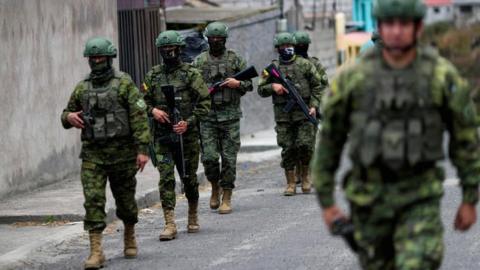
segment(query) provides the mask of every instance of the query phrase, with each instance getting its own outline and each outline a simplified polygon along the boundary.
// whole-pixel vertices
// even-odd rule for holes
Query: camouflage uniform
[[[150,137],[147,121],[146,106],[139,91],[128,74],[115,71],[101,85],[90,76],[78,84],[61,116],[62,125],[67,129],[72,127],[67,120],[67,115],[71,112],[76,112],[82,110],[86,113],[87,100],[95,97],[99,111],[117,106],[113,114],[108,114],[102,119],[96,119],[94,129],[96,129],[95,138],[90,138],[86,129],[82,130],[82,148],[80,156],[82,160],[81,178],[85,200],[84,206],[86,211],[84,222],[85,230],[93,230],[102,231],[105,227],[105,204],[106,200],[105,191],[107,177],[117,206],[116,215],[127,224],[134,224],[138,221],[137,216],[138,212],[135,197],[136,180],[135,175],[137,171],[136,158],[139,153],[148,154],[147,148]],[[120,131],[118,135],[102,134],[104,126],[114,128],[109,131],[114,133]],[[103,93],[108,93],[106,98],[98,98]],[[107,121],[103,126],[97,126],[103,120]]]
[[[321,79],[321,82],[324,88],[328,87],[329,84],[328,79],[328,75],[327,75],[325,67],[321,64],[319,59],[315,57],[308,57],[308,59],[316,68],[316,69],[318,72]]]
[[[184,185],[186,197],[190,201],[198,201],[198,183],[196,174],[198,166],[199,146],[198,139],[199,137],[197,125],[199,120],[203,119],[208,113],[210,106],[208,96],[208,90],[199,72],[188,64],[182,63],[173,69],[167,70],[165,66],[154,66],[150,72],[146,75],[145,80],[146,92],[144,98],[147,105],[147,110],[150,115],[154,107],[164,111],[168,111],[167,105],[165,97],[161,91],[161,86],[172,85],[175,87],[175,92],[177,104],[182,117],[188,124],[188,130],[183,134],[184,146],[184,154],[186,161],[186,172],[187,178],[181,179]],[[176,202],[173,151],[167,142],[171,134],[171,128],[155,121],[155,146],[157,158],[159,162],[158,169],[160,174],[159,189],[163,209],[174,209]]]
[[[237,156],[240,146],[240,119],[242,115],[240,103],[241,97],[249,91],[253,90],[251,81],[240,81],[240,87],[237,89],[224,88],[214,94],[211,98],[211,103],[212,109],[204,121],[200,123],[202,150],[202,162],[204,166],[207,179],[211,182],[218,182],[223,189],[233,189],[236,176],[236,164]],[[219,81],[222,81],[236,73],[245,69],[246,65],[245,61],[232,50],[227,50],[224,54],[219,57],[212,56],[208,51],[204,52],[197,57],[194,64],[201,72],[206,83],[211,85]],[[221,168],[219,161],[220,156],[222,161]]]
[[[261,78],[259,82],[258,92],[260,96],[265,97],[272,96],[274,107],[274,113],[276,124],[275,130],[277,133],[277,143],[282,149],[281,155],[282,159],[281,163],[281,167],[288,171],[293,170],[298,160],[305,166],[309,164],[313,151],[315,128],[306,118],[298,106],[296,106],[288,113],[282,111],[287,101],[286,97],[277,95],[272,89],[271,81],[267,78]],[[288,65],[274,61],[284,75],[290,78],[295,85],[309,108],[313,107],[319,110],[322,91],[324,90],[324,85],[321,78],[314,65],[304,58],[296,57],[294,61]]]
[[[382,58],[380,50],[370,50],[353,66],[341,73],[332,84],[331,92],[324,107],[324,119],[312,167],[314,181],[322,208],[334,205],[334,175],[339,165],[342,149],[348,137],[350,145],[349,149],[353,167],[344,180],[345,194],[351,205],[352,221],[355,227],[354,237],[358,244],[360,261],[364,269],[437,269],[441,263],[443,251],[443,229],[440,216],[440,199],[443,193],[444,172],[435,163],[444,159],[442,144],[444,131],[450,132],[450,158],[458,170],[463,192],[463,202],[477,203],[480,167],[479,162],[478,139],[475,124],[475,111],[465,82],[450,63],[436,54],[433,50],[419,48],[416,59],[408,68],[397,70],[388,68]]]

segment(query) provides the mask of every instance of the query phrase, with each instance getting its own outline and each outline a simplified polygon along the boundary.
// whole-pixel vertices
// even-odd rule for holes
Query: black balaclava
[[[282,49],[278,48],[277,50],[279,54],[280,61],[283,63],[287,63],[291,62],[294,58],[295,54],[295,51],[293,46],[285,48]]]
[[[300,44],[295,46],[295,54],[300,56],[304,58],[308,58],[309,57],[308,54],[309,45],[307,44]]]
[[[226,48],[225,43],[226,45],[226,38],[224,38],[217,40],[213,41],[213,40],[209,38],[208,41],[210,53],[215,56],[219,56],[223,54],[225,52]]]
[[[163,59],[163,61],[167,67],[168,68],[173,68],[177,66],[181,63],[180,58],[180,49],[178,46],[172,49],[166,49],[165,47],[161,47],[160,49],[160,53]]]
[[[96,63],[92,57],[90,58],[89,59],[89,65],[91,69],[90,77],[94,83],[102,83],[106,81],[111,79],[113,76],[114,72],[112,62],[113,64],[113,58],[111,57],[107,57],[107,60],[102,62]]]

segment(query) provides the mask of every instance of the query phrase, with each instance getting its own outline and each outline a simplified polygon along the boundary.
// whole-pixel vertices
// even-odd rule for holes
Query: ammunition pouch
[[[238,90],[238,89],[225,88],[221,88],[212,95],[212,104],[215,105],[219,106],[224,105],[232,105],[230,104],[236,105],[240,104],[240,100],[241,96]]]
[[[375,164],[393,171],[399,172],[403,169],[411,170],[421,164],[430,164],[444,157],[442,144],[444,127],[440,110],[433,102],[429,80],[433,71],[433,65],[416,70],[386,72],[380,67],[373,68],[379,79],[366,82],[365,86],[353,93],[359,102],[358,107],[353,110],[350,121],[352,125],[352,132],[350,138],[351,147],[350,152],[352,159],[366,168]]]
[[[87,90],[82,97],[82,105],[84,112],[83,116],[85,123],[85,128],[82,130],[81,139],[89,141],[103,141],[115,138],[119,138],[126,137],[131,135],[129,121],[129,115],[128,111],[120,102],[118,96],[118,90],[120,82],[120,78],[114,77],[108,86],[101,88],[93,88],[91,81],[85,81]]]

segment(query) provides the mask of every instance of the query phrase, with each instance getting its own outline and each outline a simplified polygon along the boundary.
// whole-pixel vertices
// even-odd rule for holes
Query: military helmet
[[[117,55],[117,50],[111,41],[105,38],[101,37],[96,37],[89,39],[85,45],[85,48],[83,53],[84,57],[99,56],[105,56],[116,57]]]
[[[422,0],[376,0],[373,10],[373,17],[378,20],[381,20],[389,18],[405,18],[417,20],[421,20],[425,15],[426,11],[426,7]]]
[[[303,31],[298,31],[293,34],[293,35],[295,42],[295,44],[304,44],[306,45],[311,43],[311,39],[308,33]]]
[[[156,47],[171,46],[184,46],[186,45],[182,36],[176,31],[172,30],[168,30],[160,33],[155,42]]]
[[[207,37],[222,37],[227,38],[228,36],[228,26],[225,24],[221,22],[213,22],[209,24],[208,24],[206,28],[205,27],[204,35]]]
[[[287,32],[283,32],[283,33],[276,34],[274,38],[274,46],[277,47],[287,44],[295,45],[295,40],[292,34]]]

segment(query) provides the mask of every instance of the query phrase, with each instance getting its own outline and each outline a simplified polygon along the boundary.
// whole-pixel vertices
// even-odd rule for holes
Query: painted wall
[[[20,191],[32,190],[39,186],[63,179],[79,171],[79,132],[72,130],[65,131],[60,124],[60,114],[65,106],[72,91],[77,82],[86,76],[89,70],[87,62],[83,56],[83,47],[88,38],[99,35],[105,36],[111,39],[117,44],[117,11],[116,0],[43,0],[39,1],[23,0],[0,0],[0,58],[2,62],[0,69],[0,153],[0,199]]]

